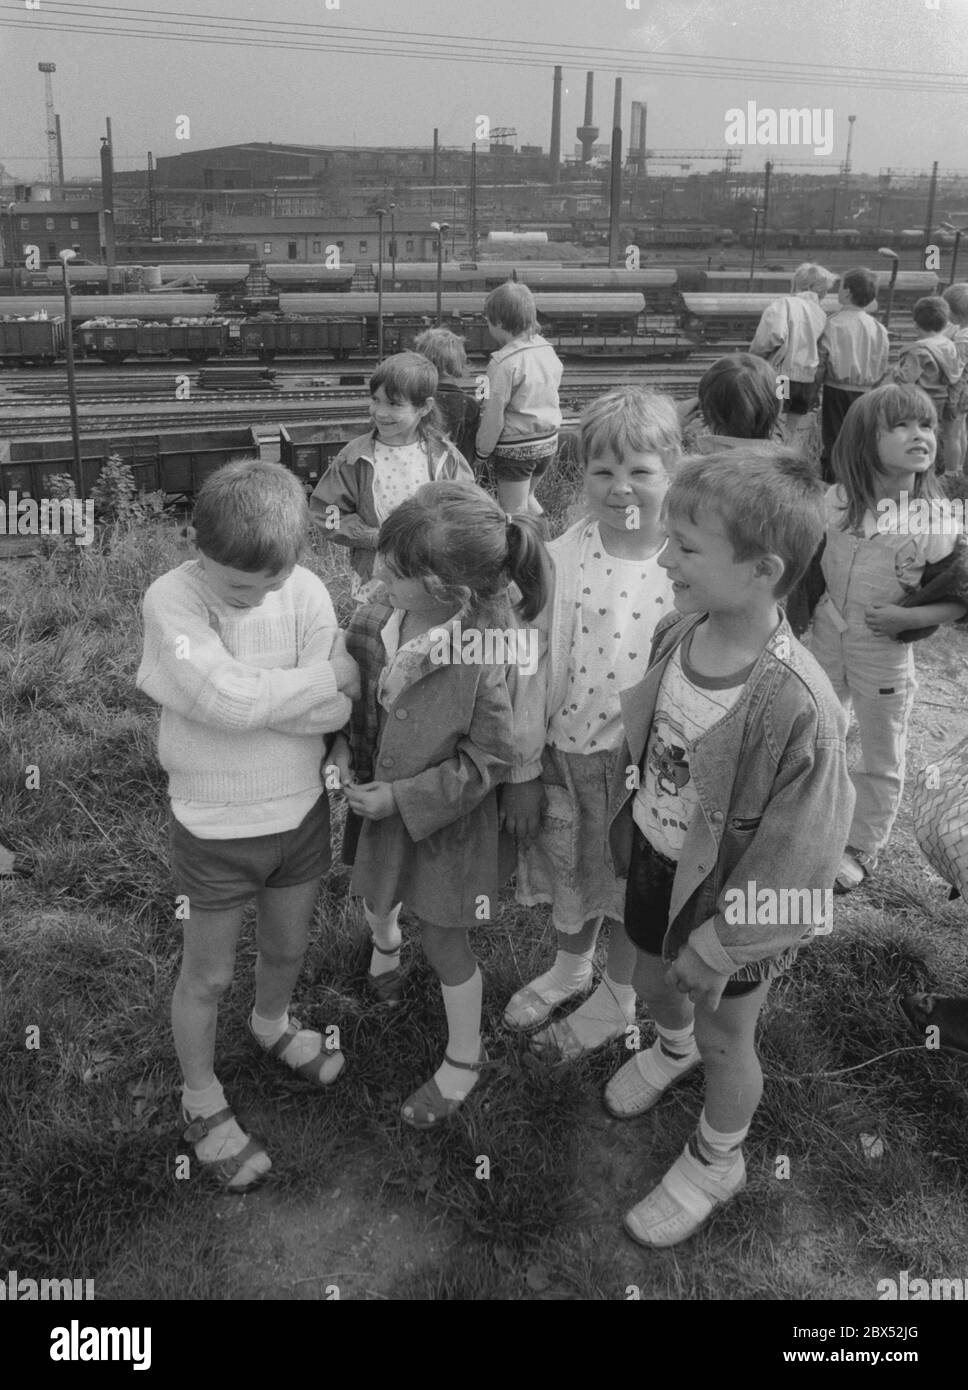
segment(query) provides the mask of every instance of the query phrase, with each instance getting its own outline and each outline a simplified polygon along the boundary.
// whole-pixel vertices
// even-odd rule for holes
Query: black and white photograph
[[[159,1373],[252,1367],[230,1313],[212,1344],[180,1342],[175,1304],[653,1302],[690,1368],[720,1366],[724,1350],[767,1373],[803,1362],[944,1368],[968,1274],[968,0],[487,0],[172,0],[0,0],[0,1303],[29,1370],[68,1361]],[[255,1364],[279,1361],[274,1313]]]

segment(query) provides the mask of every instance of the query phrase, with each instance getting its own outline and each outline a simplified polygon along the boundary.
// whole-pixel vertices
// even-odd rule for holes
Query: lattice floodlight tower
[[[44,74],[45,82],[46,116],[46,129],[48,160],[48,173],[52,194],[58,183],[58,163],[56,121],[54,106],[52,84],[52,75],[56,70],[56,64],[47,62],[40,62],[37,69]]]

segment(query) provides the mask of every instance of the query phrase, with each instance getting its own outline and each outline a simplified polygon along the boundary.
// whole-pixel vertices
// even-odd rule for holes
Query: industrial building
[[[362,217],[340,217],[330,214],[321,213],[310,217],[258,217],[213,215],[206,229],[210,235],[256,242],[259,258],[269,262],[289,261],[310,262],[325,260],[327,246],[338,246],[341,261],[378,260],[378,219],[373,215]],[[425,261],[436,257],[437,235],[425,217],[417,218],[409,213],[395,218],[396,255],[399,260]],[[390,218],[384,216],[384,255],[389,258]],[[447,250],[451,240],[451,229],[447,234]],[[447,221],[442,215],[436,220]]]
[[[81,258],[96,262],[102,260],[103,226],[101,203],[93,201],[31,201],[4,205],[0,226],[4,265],[10,265],[12,247],[14,259],[23,264],[26,246],[38,246],[41,262],[54,261],[62,250],[71,249]]]

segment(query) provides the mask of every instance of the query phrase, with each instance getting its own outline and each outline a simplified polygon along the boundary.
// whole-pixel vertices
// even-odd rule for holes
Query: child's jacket
[[[369,580],[373,573],[376,541],[360,534],[379,527],[373,496],[374,430],[353,439],[340,451],[318,483],[310,500],[310,515],[327,539],[350,547],[350,565],[362,580]],[[447,439],[439,446],[431,449],[427,481],[445,479],[474,483],[473,472],[454,444]],[[337,528],[327,527],[327,507],[337,506],[342,518],[359,518]]]
[[[955,396],[963,365],[955,342],[942,332],[920,339],[901,350],[898,365],[894,372],[894,380],[898,383],[910,383],[918,386],[931,397],[939,411]]]
[[[487,371],[488,395],[483,404],[475,451],[483,458],[489,457],[499,443],[518,444],[553,434],[560,427],[561,419],[558,390],[563,370],[561,362],[551,345],[538,334],[526,340],[515,339],[493,353]]]
[[[804,631],[824,597],[835,607],[834,623],[850,633],[859,655],[872,648],[881,649],[893,642],[903,644],[928,638],[938,627],[904,629],[894,637],[877,636],[867,628],[864,614],[869,603],[893,603],[903,607],[918,607],[941,602],[963,603],[968,611],[968,547],[963,536],[945,529],[943,501],[913,499],[911,513],[915,520],[899,531],[878,531],[874,520],[869,521],[862,537],[843,530],[839,524],[847,500],[841,484],[829,487],[825,503],[828,517],[828,530],[808,569],[789,599],[787,607],[795,635]],[[920,514],[913,507],[924,506],[932,522],[925,533],[915,524]]]
[[[803,291],[780,297],[765,308],[750,347],[750,352],[767,359],[777,372],[786,375],[794,382],[814,382],[819,368],[819,339],[828,319],[814,291]]]
[[[802,921],[778,925],[730,921],[724,915],[727,889],[789,891],[831,889],[848,836],[854,801],[845,755],[846,718],[822,669],[794,638],[783,618],[754,667],[735,706],[694,744],[689,762],[699,799],[674,879],[663,958],[671,962],[688,942],[717,973],[734,975],[756,961],[773,960],[778,974],[814,931]],[[662,675],[672,653],[699,622],[702,616],[670,614],[658,625],[653,642],[650,668],[643,682],[620,695],[626,735],[610,794],[610,846],[617,875],[627,875],[633,840],[634,779],[627,770],[641,767]]]
[[[494,904],[499,887],[497,806],[494,789],[513,760],[513,723],[504,665],[439,664],[429,655],[388,711],[377,701],[377,685],[387,659],[381,633],[394,610],[386,604],[364,604],[352,617],[347,632],[347,647],[360,665],[362,696],[355,704],[349,734],[357,780],[392,782],[398,813],[377,822],[365,822],[359,841],[354,879],[371,905],[387,883],[416,914],[440,925],[474,926],[475,900],[485,894]],[[347,834],[347,848],[352,848],[353,835]]]

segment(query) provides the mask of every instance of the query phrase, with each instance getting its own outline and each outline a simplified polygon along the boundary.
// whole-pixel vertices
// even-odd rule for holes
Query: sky
[[[97,5],[78,0],[0,0],[0,159],[7,183],[42,179],[46,170],[44,82],[36,63],[55,62],[54,98],[62,123],[67,177],[97,177],[99,140],[111,116],[117,169],[144,168],[148,149],[157,156],[253,140],[314,144],[429,145],[436,125],[443,145],[468,147],[485,116],[493,127],[515,128],[514,142],[549,146],[553,65],[563,65],[562,150],[570,156],[583,114],[586,69],[596,71],[595,122],[609,140],[615,75],[623,78],[623,125],[627,144],[631,100],[647,101],[649,148],[723,151],[729,110],[816,109],[818,130],[829,131],[832,154],[817,155],[817,143],[772,147],[741,143],[742,167],[761,167],[766,157],[823,169],[844,159],[849,114],[856,116],[851,166],[858,171],[931,167],[968,171],[968,0],[626,0],[169,0],[143,0]],[[188,139],[176,139],[179,118],[188,116]],[[693,172],[717,166],[696,161]]]

